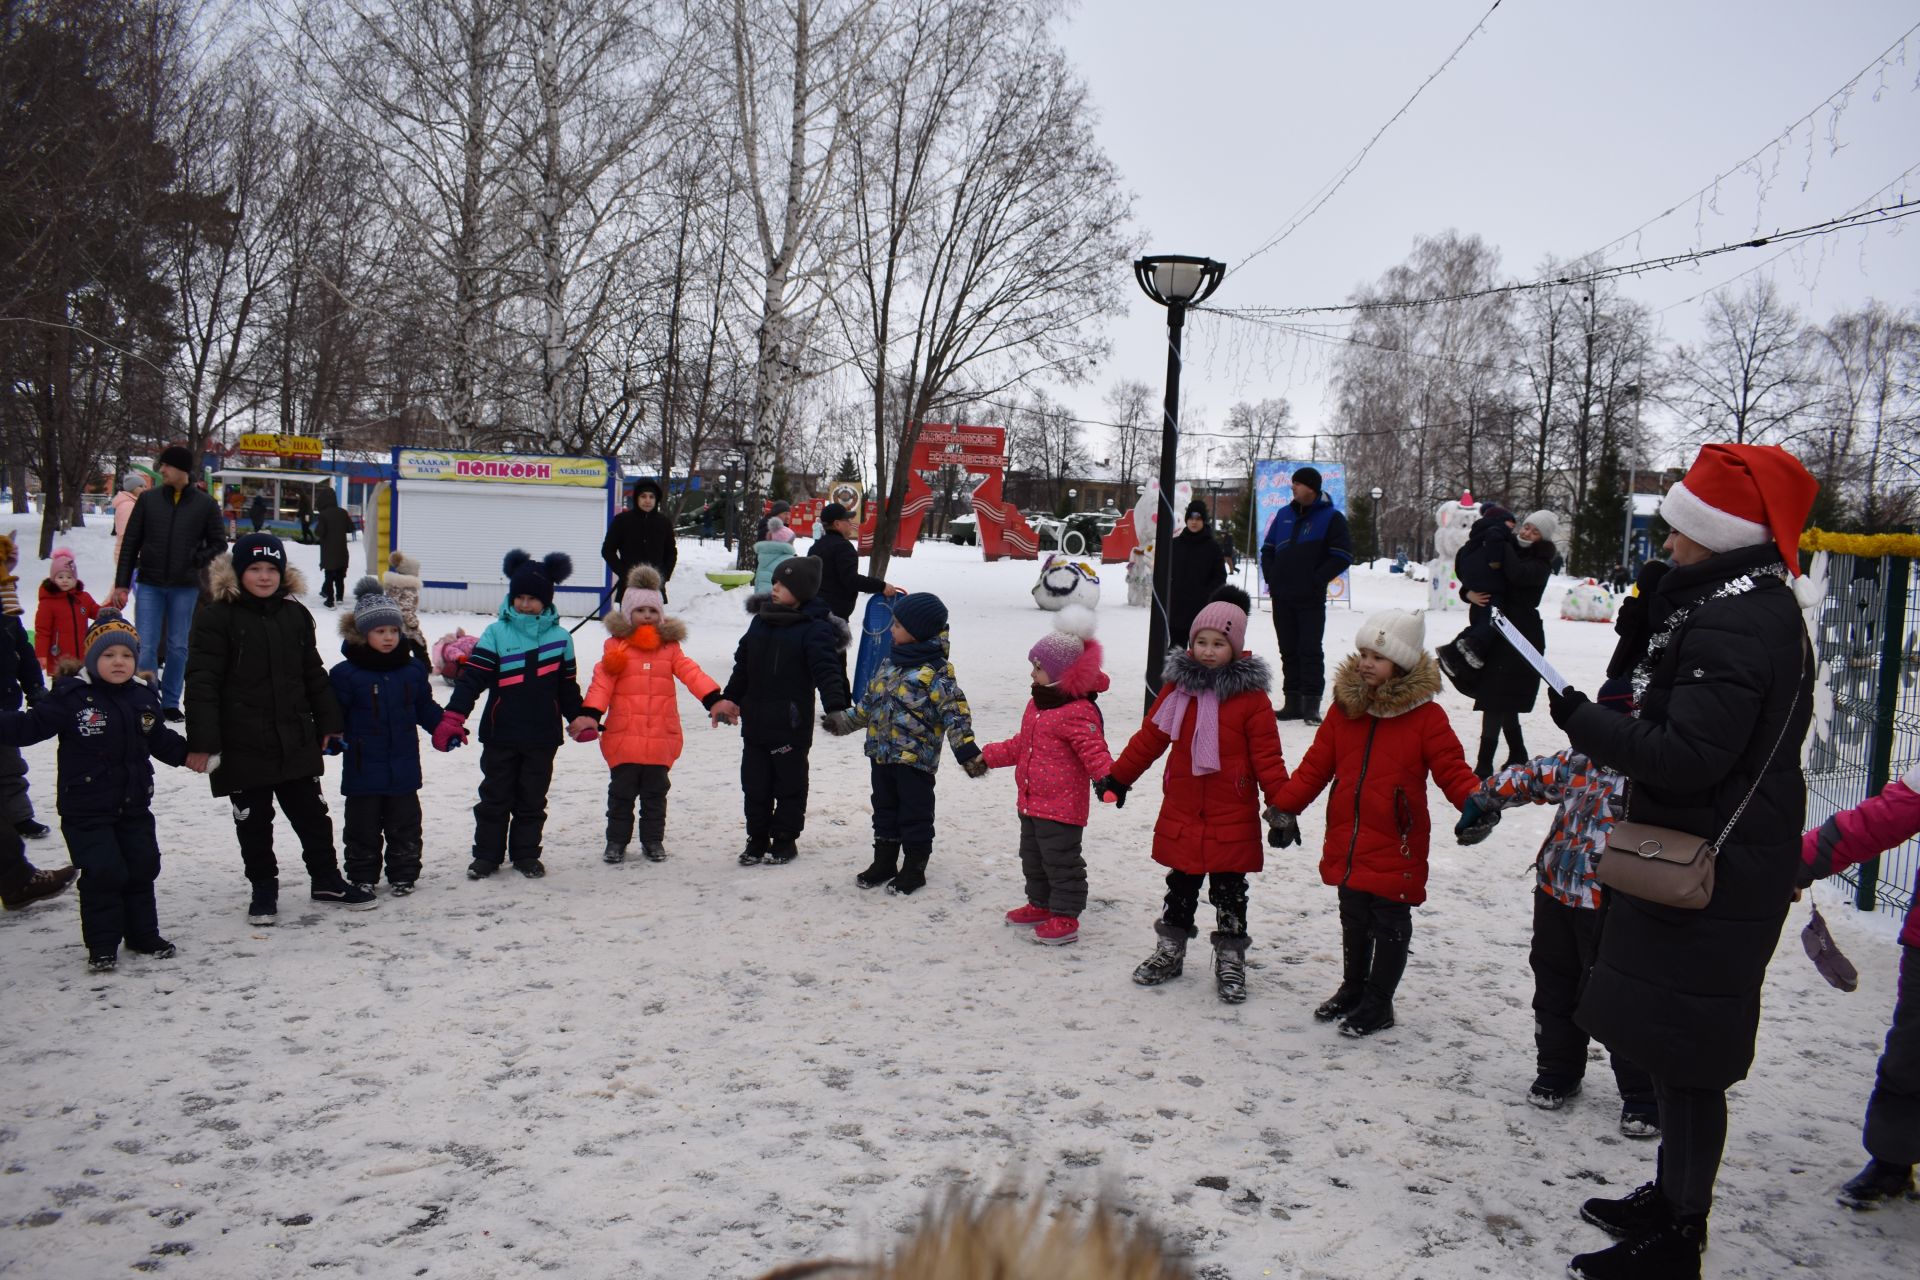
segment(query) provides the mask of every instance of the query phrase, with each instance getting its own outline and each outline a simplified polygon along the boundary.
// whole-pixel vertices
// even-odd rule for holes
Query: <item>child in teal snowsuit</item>
[[[875,861],[855,878],[861,889],[887,884],[891,893],[907,895],[923,887],[935,829],[935,780],[943,731],[956,759],[971,777],[982,777],[989,771],[972,731],[969,709],[949,658],[948,611],[938,597],[928,593],[895,596],[891,653],[869,682],[854,710],[826,724],[831,733],[849,733],[863,725],[867,730],[865,752],[871,763]]]

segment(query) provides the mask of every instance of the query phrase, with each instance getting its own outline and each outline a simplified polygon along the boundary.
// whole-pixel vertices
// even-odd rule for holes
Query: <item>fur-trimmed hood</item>
[[[214,559],[208,566],[208,591],[213,600],[224,603],[238,602],[244,593],[239,581],[239,576],[232,567],[231,554],[225,553]],[[282,582],[279,594],[282,598],[295,598],[307,591],[306,581],[297,567],[289,565],[282,571]]]
[[[1348,656],[1335,671],[1332,684],[1334,702],[1351,717],[1357,718],[1368,715],[1386,719],[1404,715],[1433,700],[1441,691],[1442,683],[1439,668],[1432,654],[1423,652],[1420,660],[1411,671],[1388,680],[1377,689],[1370,689],[1357,671],[1357,656]]]
[[[770,592],[750,594],[743,606],[747,613],[776,626],[794,625],[800,622],[819,620],[829,625],[836,651],[844,652],[851,647],[851,632],[849,623],[835,615],[817,595],[793,611],[774,604]]]
[[[635,648],[647,648],[634,639],[638,628],[622,611],[614,611],[603,617],[603,624],[612,639],[624,641]],[[685,621],[677,617],[663,616],[662,621],[655,626],[660,645],[684,642],[689,634]]]
[[[389,577],[395,574],[410,578],[418,579],[421,572],[419,562],[414,558],[401,551],[395,550],[389,555]]]
[[[1269,692],[1271,688],[1271,670],[1264,660],[1250,653],[1243,653],[1222,668],[1210,668],[1201,663],[1185,648],[1170,648],[1162,672],[1163,682],[1177,684],[1188,692],[1197,694],[1212,690],[1222,702],[1245,692]]]

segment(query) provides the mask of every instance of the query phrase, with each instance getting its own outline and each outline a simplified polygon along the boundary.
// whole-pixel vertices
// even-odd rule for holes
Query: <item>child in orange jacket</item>
[[[78,578],[74,553],[66,547],[57,547],[52,554],[49,577],[40,585],[35,621],[35,647],[42,669],[50,679],[62,674],[58,669],[62,658],[77,666],[83,663],[86,649],[85,636],[100,612],[100,606]]]
[[[1302,762],[1265,816],[1274,830],[1268,841],[1281,847],[1299,841],[1297,816],[1332,782],[1321,868],[1324,883],[1338,887],[1344,966],[1341,987],[1313,1013],[1319,1022],[1343,1018],[1342,1034],[1363,1037],[1394,1026],[1393,995],[1406,965],[1411,933],[1411,907],[1425,901],[1430,830],[1425,787],[1430,773],[1451,803],[1462,808],[1480,785],[1444,712],[1433,700],[1442,687],[1438,664],[1424,649],[1424,622],[1419,615],[1389,609],[1368,617],[1359,629],[1355,652],[1334,673],[1334,704]],[[1498,818],[1495,810],[1461,840],[1468,844],[1484,838]]]
[[[592,675],[582,710],[571,726],[577,741],[599,736],[602,753],[610,767],[605,863],[623,863],[634,832],[636,799],[639,805],[641,852],[650,862],[668,858],[663,844],[670,768],[682,751],[683,738],[674,683],[677,678],[709,711],[720,699],[720,687],[680,648],[687,631],[682,620],[664,617],[662,579],[652,565],[638,565],[630,572],[620,604],[602,620],[610,635]]]

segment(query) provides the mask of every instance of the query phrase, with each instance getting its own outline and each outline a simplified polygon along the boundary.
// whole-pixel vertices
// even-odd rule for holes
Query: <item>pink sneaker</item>
[[[1034,941],[1046,945],[1061,945],[1074,942],[1078,935],[1078,923],[1076,918],[1063,915],[1055,915],[1038,925],[1034,931]]]
[[[1039,925],[1053,918],[1053,914],[1050,910],[1029,905],[1024,905],[1006,913],[1005,920],[1010,925],[1028,927]]]

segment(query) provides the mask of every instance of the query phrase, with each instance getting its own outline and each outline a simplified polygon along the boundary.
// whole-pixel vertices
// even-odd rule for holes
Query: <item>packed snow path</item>
[[[605,770],[595,747],[565,746],[551,797],[546,879],[464,880],[478,750],[427,756],[428,851],[419,893],[359,914],[308,903],[298,872],[286,878],[279,926],[253,929],[228,811],[194,775],[160,769],[161,925],[182,953],[166,963],[130,956],[105,980],[86,974],[72,897],[2,918],[0,1274],[47,1280],[149,1271],[225,1279],[327,1272],[374,1277],[748,1277],[784,1259],[880,1250],[946,1189],[1020,1182],[1072,1203],[1103,1191],[1153,1218],[1206,1278],[1558,1276],[1568,1256],[1606,1243],[1577,1219],[1578,1201],[1650,1178],[1654,1146],[1619,1137],[1610,1072],[1596,1055],[1583,1096],[1560,1114],[1530,1108],[1529,868],[1550,811],[1518,810],[1478,849],[1439,845],[1393,1032],[1356,1044],[1309,1017],[1339,977],[1334,895],[1316,875],[1321,813],[1305,817],[1307,849],[1275,854],[1252,887],[1249,1003],[1232,1009],[1214,1000],[1203,932],[1181,980],[1143,991],[1128,976],[1149,950],[1162,882],[1148,854],[1158,786],[1150,774],[1123,811],[1097,806],[1087,840],[1093,895],[1077,945],[1044,949],[1000,919],[1021,897],[1011,776],[970,781],[949,760],[940,772],[940,832],[926,890],[906,900],[852,886],[870,851],[866,770],[857,741],[816,740],[810,820],[794,865],[739,869],[738,739],[683,700],[688,749],[673,774],[667,863],[601,864]],[[1828,911],[1863,980],[1852,996],[1827,988],[1798,950],[1799,907],[1772,966],[1756,1071],[1733,1095],[1732,1130],[1705,1270],[1709,1277],[1908,1277],[1920,1238],[1920,1204],[1857,1217],[1833,1206],[1832,1191],[1862,1163],[1857,1129],[1892,1003],[1897,954],[1889,923]],[[952,606],[955,660],[982,739],[1011,734],[1025,700],[1027,648],[1049,622],[1028,600],[1034,565],[982,565],[975,550],[932,545],[888,573]],[[697,661],[723,680],[744,618],[699,572],[720,562],[719,546],[685,545],[673,595]],[[1099,618],[1117,688],[1102,701],[1116,752],[1137,725],[1145,611],[1125,608],[1121,566],[1111,566]],[[1558,588],[1545,609],[1552,660],[1589,689],[1613,642],[1609,627],[1558,621]],[[1359,607],[1419,604],[1421,589],[1395,576],[1359,574]],[[102,597],[110,581],[104,526],[74,533],[84,579]],[[42,817],[52,823],[54,749],[28,750]],[[1563,745],[1542,704],[1526,726],[1536,753]],[[1361,613],[1332,611],[1329,662],[1348,645]],[[1478,721],[1451,692],[1444,700],[1470,750]],[[578,635],[583,679],[603,638],[592,623]],[[426,615],[429,639],[485,619]],[[65,862],[58,834],[29,847],[42,866]],[[1303,756],[1311,730],[1282,727],[1289,765]],[[328,663],[337,659],[332,616],[313,600]],[[1269,615],[1252,625],[1254,651],[1274,655]],[[1429,646],[1445,638],[1459,615],[1431,620]],[[46,566],[21,564],[28,601]],[[282,827],[283,871],[299,861]]]

